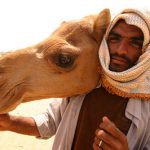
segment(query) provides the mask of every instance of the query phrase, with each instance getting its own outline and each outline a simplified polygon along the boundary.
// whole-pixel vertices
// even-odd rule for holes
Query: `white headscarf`
[[[106,35],[101,44],[99,51],[99,56],[101,67],[100,71],[102,84],[109,92],[116,94],[123,97],[134,98],[150,99],[150,47],[149,43],[150,39],[150,12],[149,12],[145,10],[140,11],[135,9],[126,9],[123,11],[114,18],[111,23],[106,32]],[[118,72],[110,71],[109,69],[110,59],[109,50],[107,44],[106,39],[110,31],[114,26],[119,19],[124,19],[127,24],[135,25],[136,26],[141,29],[144,35],[144,38],[143,47],[148,46],[146,48],[146,49],[143,48],[143,53],[138,60],[137,64],[131,68],[122,72]]]

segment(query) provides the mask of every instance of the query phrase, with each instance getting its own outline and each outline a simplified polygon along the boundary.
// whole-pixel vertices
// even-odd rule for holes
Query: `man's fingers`
[[[103,117],[103,121],[100,125],[100,128],[104,130],[114,137],[118,139],[119,137],[119,139],[123,137],[121,136],[124,136],[124,134],[117,128],[115,124],[106,117]]]
[[[112,147],[115,147],[113,146],[114,144],[110,144],[116,142],[111,138],[108,140],[108,137],[106,141],[106,139],[103,135],[99,135],[99,132],[98,132],[95,138],[94,139],[93,148],[96,148],[94,150],[100,149],[99,150],[101,149],[106,150],[112,150]],[[98,130],[100,131],[102,130]],[[111,143],[110,142],[111,140]]]
[[[126,150],[128,149],[128,145],[126,136],[117,128],[115,124],[106,117],[103,117],[102,121],[104,121],[100,124],[100,128],[96,130],[95,135],[96,135],[94,141],[93,146],[94,150],[97,150],[99,146],[100,143],[102,149],[105,149],[110,150],[108,149],[118,150],[122,149]],[[103,142],[100,142],[101,141]]]

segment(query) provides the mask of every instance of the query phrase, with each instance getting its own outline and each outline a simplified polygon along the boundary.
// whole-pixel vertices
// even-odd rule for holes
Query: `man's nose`
[[[128,52],[128,44],[127,40],[122,40],[118,46],[117,51],[118,55],[126,55]]]

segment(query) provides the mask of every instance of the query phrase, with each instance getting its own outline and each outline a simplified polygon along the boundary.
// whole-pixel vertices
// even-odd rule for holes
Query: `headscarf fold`
[[[101,66],[100,70],[101,76],[101,81],[103,86],[110,92],[118,95],[124,97],[133,98],[150,99],[150,43],[149,45],[150,37],[150,12],[146,11],[147,10],[140,11],[136,9],[126,9],[123,11],[114,18],[111,23],[106,32],[106,34],[103,40],[99,49],[99,57]],[[107,43],[107,38],[109,34],[109,33],[119,19],[124,19],[127,24],[135,25],[136,26],[142,30],[144,37],[143,47],[142,54],[139,58],[135,66],[132,67],[127,70],[120,72],[109,71],[110,58],[109,51]]]

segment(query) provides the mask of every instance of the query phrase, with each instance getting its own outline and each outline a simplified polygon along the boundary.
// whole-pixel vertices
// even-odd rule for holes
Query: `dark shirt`
[[[101,121],[102,123],[102,118],[103,116],[107,116],[110,120],[114,122],[119,129],[125,134],[127,134],[128,131],[131,124],[131,121],[125,117],[125,111],[128,100],[127,98],[123,98],[116,95],[113,95],[107,92],[104,88],[100,87],[92,91],[91,93],[87,94],[83,102],[80,112],[77,125],[75,134],[72,146],[72,150],[92,150],[93,148],[93,144],[96,128],[97,130]]]

